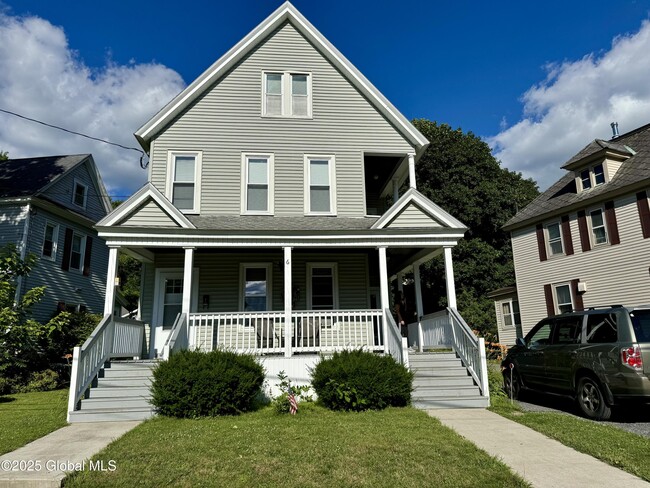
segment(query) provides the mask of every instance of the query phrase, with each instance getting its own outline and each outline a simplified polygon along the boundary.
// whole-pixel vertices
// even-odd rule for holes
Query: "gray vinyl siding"
[[[94,183],[87,166],[88,162],[84,162],[65,175],[43,193],[44,197],[91,219],[96,222],[105,216],[106,212],[99,194],[99,189]],[[75,179],[79,182],[87,186],[87,197],[85,209],[73,204],[73,199]]]
[[[24,206],[0,206],[0,247],[4,247],[8,244],[13,244],[17,245],[22,242],[25,222],[28,206]]]
[[[412,146],[349,82],[320,52],[289,24],[284,24],[255,49],[174,121],[156,138],[151,160],[151,182],[164,193],[166,188],[168,151],[202,151],[202,182],[201,213],[237,215],[241,213],[241,152],[274,153],[275,162],[274,181],[275,215],[302,215],[304,211],[304,154],[334,155],[336,159],[337,216],[364,216],[366,208],[361,184],[364,178],[363,151],[405,154],[413,151]],[[262,71],[311,72],[313,98],[311,119],[261,117],[262,103]]]
[[[421,228],[442,227],[439,223],[434,220],[415,205],[409,205],[389,224],[388,228]]]
[[[164,227],[178,227],[177,223],[153,201],[150,201],[130,215],[122,222],[118,225],[128,226],[151,227],[151,226]]]
[[[45,294],[41,302],[32,308],[34,318],[39,321],[48,321],[56,311],[58,302],[64,302],[69,305],[85,305],[91,313],[103,313],[108,259],[108,249],[104,241],[97,236],[95,231],[71,222],[54,215],[39,207],[37,212],[30,217],[29,234],[27,251],[32,253],[39,257],[38,263],[33,269],[29,276],[23,283],[23,293],[27,290],[39,286],[46,286]],[[91,266],[90,276],[85,276],[77,270],[64,271],[62,267],[65,233],[65,228],[71,228],[76,232],[83,235],[92,237]],[[42,250],[45,228],[47,222],[54,224],[59,226],[57,242],[57,249],[54,261],[42,257]]]
[[[272,301],[272,310],[284,310],[283,253],[270,251],[257,253],[233,253],[223,252],[195,254],[194,267],[199,270],[198,311],[202,313],[217,312],[232,312],[241,310],[241,265],[245,263],[271,264]],[[338,273],[339,309],[368,309],[368,266],[366,253],[311,253],[294,250],[292,257],[292,287],[295,293],[300,290],[295,306],[295,310],[305,310],[307,302],[307,263],[337,263]],[[181,252],[165,254],[161,253],[156,255],[154,264],[145,265],[144,280],[145,285],[142,298],[142,320],[148,323],[152,321],[154,302],[155,268],[175,268],[182,272],[184,256]],[[209,298],[209,307],[203,308],[203,298],[206,294]]]
[[[581,249],[577,218],[577,213],[570,214],[570,225],[575,255],[560,255],[552,256],[546,261],[540,263],[534,226],[512,231],[512,242],[518,293],[522,319],[523,333],[527,333],[537,322],[546,316],[546,305],[543,288],[545,284],[561,283],[576,279],[587,284],[588,290],[582,295],[584,307],[618,304],[650,304],[650,239],[643,238],[634,194],[615,200],[615,209],[620,239],[620,244],[612,246],[608,244],[596,246],[590,251],[583,253]]]

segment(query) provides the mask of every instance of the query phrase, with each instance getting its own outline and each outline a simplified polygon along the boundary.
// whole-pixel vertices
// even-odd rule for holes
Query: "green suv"
[[[627,401],[650,402],[650,305],[639,307],[613,306],[566,313],[541,320],[524,338],[518,339],[516,345],[510,349],[502,363],[505,391],[515,399],[522,388],[570,396],[575,398],[582,412],[591,419],[606,420],[611,416],[611,407]]]

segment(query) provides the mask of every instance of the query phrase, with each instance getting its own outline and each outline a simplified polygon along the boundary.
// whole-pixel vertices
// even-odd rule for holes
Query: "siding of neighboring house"
[[[545,261],[540,261],[535,225],[512,231],[512,243],[518,294],[522,318],[523,334],[527,333],[538,321],[547,316],[544,285],[568,282],[577,279],[587,284],[588,290],[581,295],[585,307],[619,304],[637,305],[650,303],[650,239],[643,238],[635,194],[615,199],[615,210],[621,244],[614,245],[606,244],[593,247],[590,251],[582,252],[576,211],[570,214],[570,226],[575,254],[551,256]],[[585,211],[593,207],[587,206]]]
[[[500,296],[495,300],[495,307],[498,337],[499,343],[510,346],[514,345],[518,336],[517,331],[516,325],[508,326],[505,325],[503,315],[503,304],[507,302],[517,301],[517,293],[513,293]]]
[[[71,306],[84,305],[91,313],[102,313],[104,306],[105,287],[108,262],[108,249],[103,240],[98,237],[95,231],[52,214],[39,207],[30,219],[29,234],[27,251],[35,254],[40,259],[27,279],[23,281],[22,293],[37,286],[46,286],[45,294],[41,302],[32,308],[34,319],[47,322],[56,311],[58,302],[63,302]],[[78,233],[92,238],[90,276],[84,276],[82,272],[75,270],[64,271],[62,267],[64,250],[65,228],[70,228]],[[50,260],[42,257],[42,251],[45,227],[48,222],[59,226],[55,260]]]
[[[292,25],[285,23],[169,125],[154,141],[151,157],[151,182],[164,194],[166,189],[168,151],[202,151],[202,181],[201,214],[239,215],[241,211],[241,152],[274,153],[274,215],[302,215],[304,211],[304,154],[335,155],[337,202],[337,216],[364,216],[366,211],[364,188],[363,152],[406,154],[415,151],[402,135]],[[311,72],[313,95],[311,119],[262,117],[262,71]]]
[[[0,247],[4,247],[6,245],[11,243],[17,245],[22,242],[24,230],[25,220],[27,216],[28,206],[1,205],[0,208]]]
[[[194,267],[199,269],[198,312],[231,312],[241,310],[240,301],[241,288],[240,277],[240,264],[245,263],[272,263],[272,310],[284,310],[283,257],[282,252],[239,253],[223,252],[225,253],[195,253]],[[366,252],[350,253],[317,253],[299,252],[294,250],[292,257],[293,265],[292,282],[294,293],[298,288],[300,292],[294,308],[298,310],[305,310],[307,306],[307,263],[337,263],[339,309],[369,309],[368,296],[368,261]],[[176,268],[182,271],[184,257],[180,252],[171,254],[156,254],[155,264],[145,265],[141,317],[144,322],[150,323],[153,316],[155,279],[155,268]],[[203,295],[209,295],[209,307],[205,309],[201,308]]]

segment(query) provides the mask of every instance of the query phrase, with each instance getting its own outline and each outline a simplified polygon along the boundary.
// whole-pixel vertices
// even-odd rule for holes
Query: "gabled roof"
[[[175,206],[150,183],[148,183],[95,225],[99,227],[119,225],[130,218],[152,201],[168,218],[168,222],[175,227],[194,229],[195,227]]]
[[[134,133],[136,137],[144,149],[148,152],[151,139],[166,127],[166,125],[211,87],[213,83],[226,73],[281,25],[287,20],[324,55],[327,59],[343,73],[346,77],[376,108],[383,115],[414,145],[418,154],[424,151],[429,142],[372,84],[363,74],[359,71],[289,2],[287,1],[219,59],[184,90],[172,100],[150,120]]]
[[[596,139],[575,155],[562,166],[563,169],[576,169],[576,166],[579,166],[599,157],[600,155],[604,155],[609,152],[626,157],[632,156],[634,153],[629,147],[616,143],[608,142],[600,139]]]
[[[404,211],[414,207],[420,212],[429,217],[431,223],[431,227],[445,227],[464,231],[468,228],[461,222],[413,188],[409,188],[393,206],[372,225],[371,229],[381,229],[388,228],[398,220]],[[403,228],[403,225],[398,226]]]
[[[616,138],[615,142],[611,141],[605,144],[617,147],[625,147],[631,154],[622,164],[611,180],[605,184],[596,186],[587,191],[577,192],[574,173],[570,171],[507,222],[504,226],[504,230],[511,230],[556,216],[619,195],[635,191],[640,188],[646,188],[650,182],[650,124],[648,124]]]
[[[111,212],[111,204],[104,185],[91,154],[81,154],[77,155],[64,155],[29,158],[11,159],[4,161],[0,161],[0,198],[16,198],[37,196],[41,194],[72,170],[82,164],[88,163],[88,170],[96,185],[106,211]]]

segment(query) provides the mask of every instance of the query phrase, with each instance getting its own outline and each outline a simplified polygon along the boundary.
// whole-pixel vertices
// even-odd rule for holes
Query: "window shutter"
[[[546,261],[547,259],[546,247],[545,242],[543,225],[539,223],[536,227],[537,241],[540,261]]]
[[[87,235],[86,240],[83,268],[83,276],[90,276],[91,251],[92,253],[92,237],[88,236]]]
[[[71,228],[66,228],[65,233],[63,254],[62,261],[62,266],[61,266],[64,271],[68,271],[70,263],[71,251],[72,247],[73,231]]]
[[[547,315],[552,316],[550,315],[555,315],[555,310],[554,305],[552,288],[550,284],[546,284],[545,286],[544,284],[544,291],[545,299],[546,303]]]
[[[610,243],[612,245],[616,245],[620,243],[620,238],[618,230],[616,215],[613,201],[609,201],[605,203],[605,220]]]
[[[570,222],[569,217],[570,216],[566,215],[561,217],[561,223],[562,235],[564,246],[565,254],[570,255],[574,254],[573,242],[570,227]]]
[[[637,201],[637,205],[641,226],[643,234],[643,238],[650,238],[650,209],[648,201],[648,197],[646,191],[643,191],[636,194]]]
[[[574,300],[574,309],[579,311],[584,310],[584,305],[582,295],[578,291],[578,284],[579,280],[575,279],[571,281],[571,287]]]
[[[589,236],[589,232],[586,219],[586,212],[582,210],[578,212],[578,225],[582,251],[586,252],[591,250],[591,248]]]

